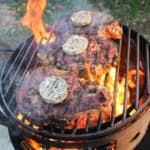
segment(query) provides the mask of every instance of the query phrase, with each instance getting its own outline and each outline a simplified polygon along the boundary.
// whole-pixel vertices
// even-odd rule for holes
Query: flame
[[[23,115],[20,113],[18,113],[17,117],[20,121],[21,120],[23,119]]]
[[[41,144],[32,139],[28,139],[28,142],[33,149],[36,150],[44,150],[46,148],[43,148]]]
[[[35,125],[31,126],[35,129],[39,129],[39,126]]]
[[[43,13],[47,3],[46,4],[46,0],[28,0],[27,7],[27,11],[25,15],[22,20],[22,25],[24,26],[28,26],[26,27],[30,28],[33,33],[35,37],[35,40],[38,44],[41,41],[41,42],[44,46],[47,42],[48,38],[51,33],[51,31],[46,31],[43,21],[42,17],[43,15]],[[51,38],[49,42],[54,42],[56,38],[55,34],[52,33]],[[42,39],[42,41],[40,40]]]
[[[114,94],[114,87],[116,75],[116,67],[111,67],[107,74],[108,74],[107,78],[106,85],[105,85],[106,75],[105,73],[103,74],[102,75],[100,70],[99,72],[99,65],[96,69],[95,67],[96,74],[97,75],[93,74],[89,63],[86,63],[85,66],[86,71],[88,78],[89,81],[93,82],[97,82],[100,88],[102,85],[106,86],[112,95]],[[115,115],[116,117],[122,114],[123,112],[125,88],[125,84],[126,78],[124,74],[123,76],[119,76],[119,80],[117,81],[116,90],[116,100]],[[134,69],[130,69],[128,73],[128,85],[127,96],[127,100],[126,109],[127,109],[132,105],[131,100],[131,93],[130,89],[135,89],[136,87],[136,70]],[[87,119],[88,117],[86,113],[82,114],[76,118],[76,116],[73,117],[69,124],[69,125],[65,128],[70,129],[74,128],[76,123],[76,119],[78,118],[78,123],[76,128],[78,129],[85,128],[87,123]],[[96,112],[92,112],[92,117],[90,117],[90,125],[92,126],[96,126],[99,118],[99,112],[97,111],[98,112],[94,111]],[[104,116],[103,118],[103,113],[107,112],[107,114],[110,114],[110,119],[111,117],[112,109],[107,108],[103,108],[103,112],[102,110],[101,114],[102,121],[103,123],[109,120],[106,119],[106,121]],[[139,71],[139,77],[142,79],[144,77],[144,73],[140,70]],[[81,82],[86,80],[85,78],[81,78],[80,80]],[[133,115],[136,111],[137,110],[133,110],[131,114]]]
[[[125,77],[122,77],[121,81],[117,83],[117,89],[116,94],[117,92],[116,99],[116,116],[117,116],[123,113],[124,96],[125,88]],[[113,66],[109,72],[108,81],[108,82],[107,86],[111,92],[112,93],[114,93],[114,86],[115,80],[116,68],[114,67]],[[128,90],[127,95],[127,99],[131,98],[130,97],[130,93]],[[131,105],[127,104],[127,108]]]
[[[23,120],[24,117],[22,113],[18,113],[17,118],[22,121],[23,121]],[[24,123],[29,126],[31,123],[28,119],[24,119]],[[39,126],[38,126],[34,124],[31,126],[35,129],[39,129]]]
[[[37,150],[45,150],[46,149],[45,146],[44,146],[36,141],[30,138],[31,139],[27,139],[27,141],[32,148],[32,149]],[[47,150],[70,150],[68,147],[68,149],[66,148],[61,149],[63,148],[61,148],[51,147]],[[74,148],[72,149],[71,147],[71,150],[81,150],[81,149]],[[68,140],[68,142],[69,142],[69,141]]]
[[[116,116],[117,116],[123,113],[124,98],[125,88],[125,79],[126,81],[125,77],[121,77],[121,78],[118,83],[117,81],[116,102]],[[117,68],[113,67],[109,70],[108,75],[108,77],[106,86],[113,95],[114,92],[114,87],[115,81],[116,69]],[[94,78],[94,76],[91,71],[90,68],[91,67],[87,64],[86,63],[86,68],[88,77],[90,81],[95,81],[99,83],[99,86],[103,85],[105,81],[105,78],[106,74],[102,74],[100,78],[98,79],[99,78]],[[130,71],[129,69],[128,80],[128,87],[132,88],[130,89],[136,88],[136,81],[135,83],[136,77],[136,71],[135,69],[131,69]],[[127,93],[127,103],[126,108],[129,108],[131,105],[130,99],[131,95],[130,90],[128,90]],[[144,73],[140,70],[139,71],[139,75],[140,77],[144,77]]]
[[[116,106],[116,115],[118,115],[122,113],[123,111],[123,107],[124,95],[125,87],[124,89],[125,85],[125,78],[121,78],[123,79],[118,83],[117,87],[118,85],[117,91]],[[108,73],[109,75],[107,81],[107,85],[106,85],[112,94],[114,91],[114,84],[115,80],[116,68],[114,67],[112,67]],[[89,80],[93,82],[93,81],[97,81],[99,84],[99,86],[103,85],[104,83],[105,78],[106,74],[103,74],[99,77],[101,78],[95,79],[94,76],[91,71],[90,66],[89,64],[84,65],[86,66],[86,69]],[[131,97],[130,96],[130,94],[128,91],[128,95],[127,98]],[[132,83],[131,85],[132,87],[133,82],[130,80],[128,80]],[[130,76],[131,77],[132,77],[131,73]],[[135,71],[131,71],[134,72],[135,74]]]
[[[136,111],[134,108],[130,113],[130,116],[132,116]]]
[[[24,122],[26,125],[30,125],[30,121],[26,119],[25,118]]]
[[[88,76],[90,81],[95,81],[93,74],[91,73],[90,66],[87,62],[85,65],[85,66],[87,73]]]

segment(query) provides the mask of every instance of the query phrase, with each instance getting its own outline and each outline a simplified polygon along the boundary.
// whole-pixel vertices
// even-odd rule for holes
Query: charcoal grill
[[[150,121],[150,112],[149,108],[150,100],[150,68],[149,61],[150,55],[149,50],[150,44],[140,35],[137,32],[126,26],[123,26],[124,33],[122,38],[119,42],[119,46],[118,51],[125,65],[125,71],[126,75],[125,82],[125,88],[124,97],[123,112],[120,116],[116,117],[115,115],[116,101],[116,96],[117,84],[120,73],[122,67],[122,63],[119,64],[116,69],[114,89],[114,103],[112,106],[112,114],[111,121],[102,124],[101,115],[99,115],[99,120],[96,127],[89,127],[88,118],[87,119],[87,124],[85,129],[77,129],[78,120],[76,120],[75,125],[73,129],[57,128],[54,127],[52,128],[41,126],[36,126],[31,119],[28,125],[25,122],[26,118],[24,115],[20,120],[16,116],[20,113],[15,98],[15,92],[19,87],[30,69],[34,70],[38,67],[38,62],[35,58],[37,52],[41,45],[35,43],[33,36],[28,39],[24,42],[16,49],[8,60],[3,67],[0,77],[0,89],[1,105],[5,113],[0,112],[0,123],[8,127],[10,131],[14,133],[17,136],[22,136],[32,138],[41,143],[47,147],[73,148],[96,149],[105,147],[112,149],[126,149],[127,145],[129,150],[134,148],[140,141],[144,135]],[[133,105],[127,109],[127,93],[129,89],[128,86],[128,73],[131,66],[136,70],[136,94],[134,98],[135,100]],[[139,87],[140,83],[139,76],[139,71],[141,68],[144,73],[144,83],[142,87]],[[134,110],[133,114],[130,113]],[[51,34],[49,38],[50,40]]]

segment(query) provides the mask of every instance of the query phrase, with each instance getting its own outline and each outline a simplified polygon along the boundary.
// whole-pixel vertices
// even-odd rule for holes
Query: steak
[[[83,115],[88,115],[86,114],[91,113],[91,119],[97,121],[98,121],[98,117],[92,115],[93,113],[99,115],[99,112],[103,113],[102,114],[103,120],[108,121],[110,118],[111,105],[113,101],[112,97],[109,91],[106,87],[100,86],[96,83],[94,82],[90,83],[89,81],[80,81],[79,77],[78,79],[75,73],[70,74],[70,72],[66,72],[62,71],[49,67],[40,67],[29,75],[27,75],[18,91],[17,92],[16,97],[17,103],[21,112],[28,118],[34,122],[35,124],[39,124],[55,122],[62,122],[66,124],[64,125],[69,125],[69,122],[74,120],[75,118],[79,118]],[[68,85],[68,94],[66,99],[62,102],[54,105],[55,104],[50,104],[46,102],[45,101],[40,94],[39,89],[40,84],[45,78],[51,76],[55,76],[53,75],[57,76],[56,75],[60,77],[65,80]]]
[[[37,55],[37,59],[44,65],[54,65],[59,68],[62,69],[67,70],[72,68],[72,66],[78,66],[82,65],[84,66],[87,62],[90,66],[94,66],[101,65],[102,67],[101,72],[107,73],[104,71],[111,66],[113,64],[117,64],[118,60],[118,56],[117,47],[113,45],[115,41],[116,43],[116,39],[120,39],[122,35],[122,29],[118,21],[117,21],[112,17],[103,13],[97,12],[89,12],[88,15],[91,14],[92,19],[90,24],[81,26],[77,26],[72,22],[71,17],[75,14],[64,17],[63,17],[55,23],[54,24],[50,26],[50,28],[57,37],[55,42],[53,43],[48,44],[45,48],[41,46]],[[85,37],[88,41],[88,45],[85,52],[79,54],[75,53],[74,55],[70,55],[70,53],[63,50],[64,45],[66,45],[67,41],[73,36],[77,36],[81,37]],[[77,51],[83,51],[81,48]],[[47,59],[45,59],[45,56],[47,56]]]
[[[111,114],[113,101],[112,94],[107,87],[103,85],[99,85],[102,75],[105,75],[113,65],[117,65],[119,60],[116,44],[118,39],[120,39],[122,35],[122,29],[118,21],[116,21],[113,17],[99,12],[82,11],[62,18],[49,27],[57,37],[53,43],[49,43],[45,46],[41,45],[36,56],[36,60],[40,63],[36,70],[31,69],[25,78],[16,94],[16,98],[18,106],[21,112],[34,123],[39,125],[47,124],[57,126],[65,125],[69,129],[74,127],[76,119],[79,123],[78,128],[85,128],[87,118],[90,118],[89,123],[90,126],[95,126],[97,123],[100,115],[103,122],[109,121],[111,118]],[[80,21],[81,16],[85,18]]]

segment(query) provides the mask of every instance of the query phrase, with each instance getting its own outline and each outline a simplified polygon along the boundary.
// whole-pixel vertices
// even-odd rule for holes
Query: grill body
[[[127,150],[133,150],[135,147],[135,150],[137,150],[145,148],[145,149],[148,148],[148,144],[146,145],[145,146],[143,140],[140,146],[136,147],[138,143],[142,140],[143,136],[144,136],[148,126],[150,118],[150,111],[148,108],[147,111],[141,114],[141,117],[136,118],[135,121],[121,129],[114,133],[110,133],[109,136],[105,136],[91,141],[88,143],[87,141],[85,144],[84,149],[89,149],[100,150],[98,149],[105,150],[110,150],[114,149],[123,150],[129,149]],[[16,133],[11,130],[10,129],[9,133],[11,140],[15,148],[15,150],[21,150],[19,149],[27,150],[31,150],[33,149],[28,140],[29,137],[26,137],[23,135],[22,134],[18,136]],[[41,144],[41,146],[45,150],[47,146],[47,149],[53,148],[55,147],[50,147],[45,144]],[[147,143],[148,137],[147,138],[145,137],[144,141]],[[74,150],[74,147],[69,147],[69,149],[73,148]],[[79,150],[81,147],[81,145],[79,145]],[[55,148],[56,150],[56,147]]]
[[[149,77],[150,69],[149,61],[150,57],[149,48],[149,43],[141,36],[136,32],[125,26],[124,27],[124,34],[122,38],[119,43],[119,48],[118,50],[122,60],[126,60],[125,65],[126,76],[124,98],[123,111],[122,115],[115,117],[116,101],[116,88],[118,80],[119,73],[121,69],[121,63],[117,66],[116,71],[116,75],[114,87],[114,104],[112,107],[112,118],[110,122],[102,123],[100,117],[98,123],[96,127],[90,128],[87,123],[87,127],[84,129],[77,129],[76,126],[72,130],[67,130],[63,128],[59,129],[51,128],[45,128],[41,127],[35,128],[32,122],[28,125],[24,124],[25,116],[21,120],[17,119],[17,115],[19,112],[15,98],[15,92],[22,82],[29,69],[34,69],[38,66],[38,62],[35,61],[36,54],[40,46],[35,43],[33,37],[30,38],[20,45],[8,60],[4,66],[1,73],[0,80],[1,80],[0,87],[1,104],[4,110],[5,114],[0,115],[2,121],[0,123],[1,123],[9,127],[9,129],[14,131],[18,135],[20,134],[34,139],[41,143],[50,147],[82,148],[105,146],[107,143],[111,143],[115,145],[117,149],[122,149],[121,145],[125,147],[127,142],[131,149],[140,141],[144,134],[149,123],[150,119],[149,110],[148,110],[150,102],[150,75]],[[136,71],[136,92],[134,105],[127,109],[126,103],[127,103],[128,80],[128,76],[130,67],[133,67]],[[139,88],[139,69],[142,69],[144,72],[144,82],[143,86]],[[133,109],[135,110],[135,114],[130,115]],[[141,98],[143,102],[140,106],[141,100]],[[144,125],[140,126],[144,121]],[[130,132],[130,136],[128,135]]]

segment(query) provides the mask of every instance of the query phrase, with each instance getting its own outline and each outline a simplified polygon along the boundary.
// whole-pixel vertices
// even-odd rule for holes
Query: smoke
[[[110,10],[104,7],[104,3],[102,1],[92,0],[58,0],[56,1],[47,1],[48,4],[47,7],[45,15],[45,21],[49,23],[50,24],[57,20],[61,17],[76,11],[83,10],[99,11],[104,13],[106,14],[110,14]]]

